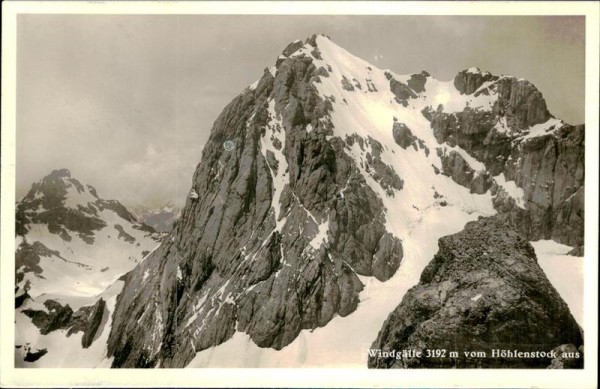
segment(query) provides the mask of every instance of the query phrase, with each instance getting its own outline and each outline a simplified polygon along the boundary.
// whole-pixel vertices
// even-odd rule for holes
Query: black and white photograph
[[[347,386],[594,387],[597,383],[598,158],[598,3],[540,2],[536,5],[484,3],[478,8],[471,3],[257,2],[121,3],[62,4],[64,12],[50,4],[9,2],[3,14],[2,183],[2,385],[169,385],[199,386],[280,385]],[[247,381],[230,381],[232,372],[247,374]]]

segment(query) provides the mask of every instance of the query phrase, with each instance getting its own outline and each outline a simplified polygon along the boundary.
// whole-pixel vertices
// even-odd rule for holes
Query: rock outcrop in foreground
[[[389,316],[372,346],[368,362],[369,368],[433,368],[510,367],[514,368],[583,367],[582,333],[566,304],[552,286],[539,266],[532,245],[495,216],[468,223],[462,232],[439,239],[439,252],[422,273],[419,284],[408,291],[401,303]],[[555,357],[511,357],[508,352],[500,353],[500,357],[492,357],[494,350],[529,353],[555,351]],[[398,353],[413,350],[407,358],[399,358],[389,353],[394,350]],[[465,352],[485,352],[484,356],[466,355]],[[458,351],[458,356],[450,357],[450,351]],[[571,358],[562,353],[571,350]],[[423,352],[421,357],[413,356],[418,351]]]

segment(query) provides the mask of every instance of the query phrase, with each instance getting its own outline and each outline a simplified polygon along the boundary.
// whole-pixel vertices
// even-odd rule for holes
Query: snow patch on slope
[[[446,151],[450,150],[455,151],[461,155],[461,156],[475,172],[485,172],[486,168],[484,164],[476,159],[472,156],[465,150],[459,146],[455,146],[451,147],[447,145],[442,146]]]
[[[314,238],[309,242],[310,246],[314,248],[315,249],[319,249],[323,243],[325,243],[327,239],[327,234],[329,230],[329,218],[326,218],[328,219],[324,222],[318,225],[317,232]]]
[[[281,119],[275,111],[275,102],[272,98],[268,104],[269,121],[265,128],[265,133],[261,139],[261,152],[269,168],[273,182],[273,194],[271,206],[274,211],[276,223],[275,231],[280,231],[285,223],[286,219],[282,218],[281,211],[280,200],[282,191],[289,181],[289,177],[288,166],[286,158],[282,151],[285,144],[285,131]],[[268,152],[271,152],[277,163],[277,169],[269,163]],[[278,141],[279,149],[274,143]]]
[[[439,146],[428,121],[421,112],[424,108],[432,106],[432,99],[419,96],[415,99],[410,99],[407,107],[397,103],[392,93],[384,71],[354,56],[323,37],[317,37],[317,43],[323,60],[313,59],[315,66],[331,67],[331,77],[325,78],[315,85],[322,98],[333,97],[331,119],[334,129],[334,135],[344,139],[355,134],[365,139],[372,137],[383,146],[381,157],[382,162],[390,166],[404,182],[403,189],[395,192],[393,197],[388,196],[382,188],[361,165],[363,151],[354,144],[350,150],[350,154],[355,160],[368,184],[381,198],[387,211],[386,216],[386,229],[402,240],[409,232],[411,226],[422,219],[420,212],[434,206],[434,187],[447,198],[448,205],[458,207],[468,214],[478,210],[487,215],[495,214],[489,193],[482,195],[470,194],[468,189],[458,186],[447,177],[435,174],[430,165],[441,166],[441,161],[435,152],[425,153],[421,150],[410,148],[404,149],[396,144],[392,131],[394,119],[405,124],[418,139],[422,140],[424,145],[432,151]],[[466,98],[459,95],[451,82],[443,83],[429,77],[425,86],[428,95],[436,95],[443,91],[452,92],[450,100]],[[346,91],[341,84],[342,75],[348,79],[369,80],[375,87],[376,91]],[[485,170],[484,166],[465,151],[456,148],[475,170]],[[398,80],[407,80],[410,76],[392,75]]]
[[[493,177],[497,184],[502,187],[508,195],[514,199],[516,204],[521,208],[525,210],[525,197],[523,189],[517,186],[515,181],[511,180],[507,181],[503,172],[500,175]]]
[[[537,137],[555,133],[564,123],[560,120],[555,118],[549,118],[546,122],[534,125],[529,128],[529,132],[524,136],[521,139],[525,140]]]
[[[108,224],[102,229],[95,232],[93,244],[88,244],[77,235],[73,233],[71,241],[65,241],[59,235],[51,233],[46,224],[32,224],[25,238],[30,244],[37,241],[41,243],[50,250],[58,251],[61,258],[55,256],[47,257],[41,256],[39,265],[43,270],[41,278],[31,272],[26,273],[23,282],[30,281],[31,285],[30,296],[35,297],[48,293],[61,295],[92,296],[102,292],[120,276],[130,270],[142,260],[141,252],[153,250],[157,242],[148,237],[148,233],[134,228],[132,224],[128,223],[111,210],[106,209],[99,212],[99,218]],[[113,227],[119,224],[125,233],[133,237],[135,241],[131,243],[118,238],[119,232]]]
[[[86,207],[90,204],[98,200],[97,198],[93,196],[90,192],[86,191],[73,190],[69,190],[64,201],[64,204],[67,208],[78,209],[79,206]]]
[[[579,325],[583,325],[584,319],[583,294],[584,287],[583,283],[584,257],[578,257],[566,255],[573,248],[550,240],[541,240],[539,241],[530,242],[534,248],[538,259],[538,263],[545,273],[551,283],[568,305],[571,313]]]
[[[441,104],[445,113],[452,113],[461,112],[467,107],[478,110],[491,110],[498,96],[494,93],[487,95],[483,93],[475,96],[476,93],[470,94],[460,94],[454,86],[453,81],[444,82],[429,78],[426,86],[427,92],[431,107],[436,108]]]
[[[495,123],[494,128],[497,132],[506,134],[510,134],[512,131],[508,125],[506,117],[502,117]]]

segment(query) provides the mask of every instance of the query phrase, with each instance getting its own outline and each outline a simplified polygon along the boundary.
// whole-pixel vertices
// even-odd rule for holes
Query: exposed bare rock
[[[286,57],[290,56],[293,53],[302,47],[304,44],[302,41],[298,40],[295,41],[290,43],[283,51],[282,55]]]
[[[578,247],[583,247],[584,217],[584,126],[570,126],[566,125],[554,134],[525,140],[520,142],[507,159],[505,174],[506,178],[513,180],[524,190],[528,214],[525,218],[521,216],[522,210],[509,206],[500,199],[496,201],[499,210],[503,210],[503,215],[517,228],[532,240],[545,239],[553,239],[568,245]]]
[[[344,76],[341,81],[343,89],[344,89],[348,91],[353,91],[355,90],[354,87],[346,77]]]
[[[454,80],[454,85],[458,91],[462,94],[470,95],[477,91],[486,81],[491,81],[499,79],[497,76],[493,76],[490,72],[481,72],[479,68],[473,68],[468,70],[464,70],[458,73]]]
[[[393,127],[393,136],[396,143],[400,146],[405,149],[412,145],[416,151],[417,149],[417,142],[418,138],[412,134],[412,131],[403,123],[398,122],[394,122]]]
[[[16,249],[15,260],[15,270],[17,270],[17,278],[25,272],[33,272],[37,274],[42,274],[43,270],[39,265],[41,255],[42,256],[55,256],[66,261],[65,259],[60,256],[60,252],[49,249],[41,243],[36,241],[31,244],[25,241]]]
[[[419,284],[408,291],[401,303],[389,316],[372,346],[372,350],[384,352],[371,355],[368,362],[370,368],[495,367],[544,368],[551,364],[557,365],[550,352],[558,346],[570,343],[569,349],[581,346],[583,341],[581,330],[571,315],[566,304],[552,286],[537,263],[534,251],[529,242],[498,218],[491,217],[468,223],[463,231],[440,239],[438,252],[422,273]],[[545,356],[525,357],[511,357],[506,352],[496,357],[492,350],[508,350],[529,353],[543,352]],[[420,356],[413,355],[397,358],[389,353],[394,350],[421,352]],[[582,355],[579,360],[566,363],[563,367],[581,367]],[[426,350],[446,350],[443,355],[431,356]],[[475,356],[464,352],[483,351],[485,355]],[[450,351],[459,352],[451,357]]]
[[[426,91],[425,84],[426,86],[427,79],[430,75],[428,72],[424,71],[420,72],[422,73],[412,74],[411,76],[407,83],[410,88],[417,93],[421,93]]]
[[[24,358],[24,361],[29,362],[34,362],[41,358],[42,357],[48,353],[46,352],[48,352],[46,348],[41,349],[37,349],[37,350],[32,352],[30,348],[26,350],[26,354]]]
[[[418,93],[424,92],[426,80],[428,73],[424,72],[420,74],[413,74],[407,84],[396,80],[392,74],[387,71],[385,74],[390,83],[389,85],[391,91],[395,96],[397,102],[406,106],[408,105],[408,100],[413,99],[418,97]]]
[[[487,171],[476,172],[461,155],[461,154],[454,150],[447,152],[438,147],[438,154],[440,157],[442,164],[442,174],[449,176],[458,184],[470,189],[471,193],[481,194],[486,193],[493,183],[492,179]]]
[[[507,118],[509,127],[515,129],[523,129],[536,124],[543,123],[552,117],[547,109],[545,101],[540,91],[532,84],[526,80],[518,80],[513,77],[505,77],[498,81],[498,100],[494,106],[494,113]]]
[[[125,286],[117,300],[108,347],[114,367],[184,367],[199,351],[219,344],[230,338],[236,330],[244,332],[259,346],[280,349],[294,340],[302,329],[312,329],[326,325],[333,317],[348,315],[356,309],[362,285],[357,275],[372,276],[384,281],[394,274],[402,258],[402,243],[386,231],[383,205],[377,194],[367,185],[356,163],[345,151],[347,144],[339,138],[328,139],[332,132],[328,114],[331,110],[331,98],[320,98],[313,84],[330,70],[316,67],[310,55],[295,53],[278,59],[274,76],[267,70],[254,89],[248,89],[233,100],[216,120],[193,179],[196,200],[189,199],[169,238],[142,263],[125,277]],[[391,193],[402,188],[402,179],[379,158],[383,145],[373,139],[361,139],[364,150],[364,162],[373,176]],[[224,141],[232,141],[237,146],[229,152],[223,148]],[[316,48],[316,40],[312,37],[306,42]],[[359,88],[348,80],[348,88]],[[295,44],[286,52],[297,51]]]
[[[48,312],[40,310],[26,309],[22,312],[32,319],[33,324],[39,328],[41,334],[46,334],[58,330],[67,330],[67,336],[80,331],[83,331],[82,344],[82,348],[88,348],[92,343],[104,315],[108,314],[105,308],[106,304],[101,297],[94,305],[82,307],[75,312],[71,308],[68,304],[64,306],[56,301],[50,299],[43,302]]]
[[[521,208],[511,199],[504,196],[495,196],[494,205],[504,218],[531,240],[553,239],[565,244],[578,247],[583,245],[584,187],[584,126],[571,126],[563,123],[546,135],[528,137],[531,126],[551,120],[541,93],[529,81],[506,77],[498,78],[487,73],[462,71],[455,80],[456,88],[468,94],[472,93],[488,81],[489,87],[498,97],[491,111],[467,107],[463,111],[450,114],[444,112],[442,107],[436,110],[426,109],[421,113],[431,122],[431,127],[438,142],[461,147],[486,166],[488,176],[496,176],[503,173],[507,180],[514,181],[525,193],[525,209]],[[464,186],[470,187],[468,169],[464,173],[451,169],[446,172]],[[473,184],[478,194],[490,187],[489,177],[481,177],[478,182]],[[451,164],[460,170],[465,165],[455,163],[457,158],[445,159],[447,165]],[[505,130],[498,130],[499,123],[504,123]]]

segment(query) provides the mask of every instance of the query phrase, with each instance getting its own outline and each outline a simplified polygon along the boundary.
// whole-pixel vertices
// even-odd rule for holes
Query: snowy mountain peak
[[[69,178],[71,177],[71,173],[70,170],[63,168],[61,169],[57,169],[52,171],[47,177],[65,177]]]
[[[44,190],[49,189],[53,186],[57,186],[67,188],[74,188],[79,191],[84,191],[83,185],[76,179],[71,177],[71,172],[67,169],[59,169],[51,171],[51,173],[41,179],[38,183],[38,189]]]
[[[76,191],[79,193],[89,192],[93,197],[98,198],[95,188],[90,185],[84,185],[78,180],[72,176],[70,170],[62,168],[64,169],[60,169],[54,170],[39,181],[37,186],[34,184],[34,189],[40,192],[45,193],[53,191],[62,191],[63,187],[67,192],[72,191]]]
[[[67,336],[74,332],[84,331],[80,344],[86,349],[95,340],[94,335],[101,323],[105,323],[120,287],[118,279],[140,262],[158,243],[163,237],[148,226],[140,223],[119,201],[100,199],[92,186],[83,184],[66,169],[59,169],[52,172],[33,185],[28,194],[16,204],[16,243],[15,264],[16,290],[15,303],[18,323],[17,344],[24,346],[18,353],[17,363],[52,364],[52,359],[61,352],[64,341],[56,343],[52,339],[61,339],[63,335],[54,333],[47,337],[39,335],[69,327]],[[87,303],[91,306],[76,309]],[[51,357],[43,357],[46,351]],[[33,345],[39,350],[35,353]]]
[[[17,268],[22,277],[29,281],[28,289],[35,283],[32,293],[40,293],[54,287],[54,281],[46,288],[49,278],[41,274],[55,271],[52,265],[42,266],[41,257],[53,258],[69,267],[90,271],[95,268],[104,268],[107,276],[112,277],[131,268],[127,263],[136,264],[142,257],[142,250],[150,251],[147,242],[155,243],[161,237],[150,227],[138,222],[132,214],[117,200],[105,200],[98,197],[93,187],[84,185],[72,176],[66,168],[54,171],[33,185],[30,191],[16,206],[17,260]],[[114,239],[126,246],[121,248],[123,253],[130,252],[122,263],[109,269],[110,258],[97,258],[93,252],[105,253],[120,245],[111,243]],[[57,277],[63,280],[65,287],[78,280],[65,281],[63,277]],[[115,260],[120,261],[121,255],[111,253]]]
[[[287,60],[294,62],[300,58],[305,63],[315,67],[312,78],[321,96],[329,100],[334,105],[343,103],[349,107],[348,91],[368,95],[370,109],[388,110],[397,108],[377,104],[379,108],[373,107],[373,97],[382,102],[391,99],[402,106],[419,112],[424,109],[434,111],[441,107],[444,112],[451,114],[470,109],[492,112],[494,116],[501,116],[497,120],[499,128],[508,127],[511,133],[528,133],[531,126],[547,122],[552,117],[547,110],[542,94],[529,81],[509,76],[498,76],[475,67],[460,71],[454,79],[447,82],[437,80],[426,71],[405,75],[399,75],[390,70],[383,70],[352,54],[323,35],[314,35],[303,42],[298,39],[287,46],[271,71],[273,78]],[[502,118],[506,109],[519,111],[516,120],[508,120],[505,127]],[[526,107],[529,112],[524,112]],[[359,105],[364,106],[363,101]]]
[[[453,81],[439,81],[425,72],[401,75],[377,67],[343,49],[324,36],[315,35],[307,40],[291,42],[258,80],[229,103],[216,120],[193,177],[189,198],[168,238],[122,278],[124,285],[114,310],[107,350],[113,367],[175,367],[203,365],[201,352],[231,340],[252,354],[256,348],[280,350],[284,356],[297,349],[298,355],[289,361],[306,359],[305,340],[320,343],[311,332],[342,340],[341,349],[351,343],[350,363],[364,363],[365,353],[385,319],[403,294],[419,281],[419,275],[436,252],[439,237],[460,231],[466,222],[497,214],[530,240],[551,238],[573,246],[582,246],[583,184],[583,129],[553,120],[539,91],[527,82],[475,70],[459,72]]]
[[[23,210],[27,210],[28,214],[42,214],[48,212],[59,212],[60,210],[79,213],[91,216],[97,216],[98,211],[106,208],[111,209],[121,217],[129,222],[136,222],[135,218],[122,204],[115,200],[105,200],[100,198],[97,193],[95,188],[90,185],[84,185],[77,179],[71,176],[70,171],[66,169],[54,170],[54,171],[37,182],[33,184],[29,192],[20,201],[17,208]]]
[[[474,74],[482,74],[480,68],[476,67],[472,67],[464,71],[467,73]]]
[[[555,209],[545,197],[552,191],[546,186],[543,194],[535,195],[531,181],[554,175],[552,168],[539,172],[542,155],[528,150],[535,141],[552,143],[560,136],[577,137],[577,131],[552,122],[540,93],[530,84],[476,70],[460,72],[452,81],[439,81],[425,72],[402,75],[381,69],[352,54],[320,34],[305,41],[292,41],[261,78],[233,100],[217,118],[194,177],[190,198],[169,238],[126,278],[124,290],[115,312],[115,322],[109,343],[109,354],[115,357],[113,366],[186,366],[198,351],[217,345],[238,333],[247,334],[257,346],[279,350],[293,342],[302,330],[325,326],[334,318],[350,315],[358,308],[362,293],[384,296],[385,282],[411,282],[397,275],[397,268],[422,269],[420,258],[431,258],[433,250],[423,253],[420,247],[428,247],[445,232],[458,231],[465,222],[497,213],[517,220],[532,238],[556,233],[554,227],[539,228],[539,221]],[[559,209],[572,190],[559,194],[556,205]],[[430,224],[438,226],[430,235],[419,229]],[[155,306],[157,293],[164,297],[150,315],[147,306]],[[172,311],[179,320],[174,323],[161,315]],[[144,330],[130,320],[130,316],[140,317]],[[577,244],[577,233],[561,238]],[[582,183],[569,183],[576,189]]]

